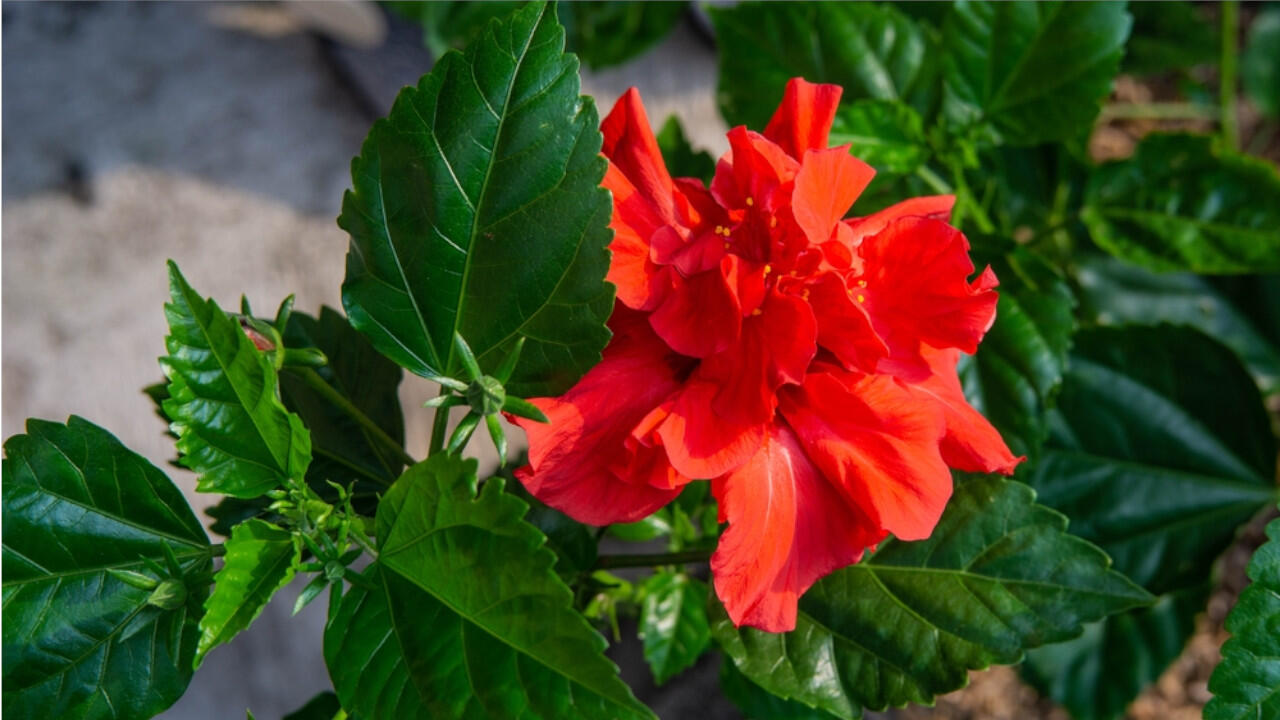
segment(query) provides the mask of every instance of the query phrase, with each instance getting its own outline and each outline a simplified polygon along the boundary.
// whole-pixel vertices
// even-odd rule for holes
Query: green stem
[[[937,174],[930,168],[922,164],[916,170],[917,176],[938,193],[945,194],[954,194],[954,189],[942,177]]]
[[[1118,103],[1106,105],[1101,112],[1102,122],[1113,119],[1142,119],[1165,120],[1191,119],[1218,120],[1221,113],[1217,108],[1193,103],[1164,102],[1154,103]]]
[[[1221,46],[1220,69],[1220,91],[1221,125],[1223,140],[1230,149],[1237,150],[1239,144],[1237,110],[1237,45],[1239,5],[1237,0],[1227,0],[1221,4]]]
[[[601,569],[608,569],[657,566],[666,565],[677,565],[689,563],[700,563],[708,561],[712,552],[708,550],[697,550],[662,554],[638,554],[604,555],[597,557],[596,568]]]
[[[433,421],[428,456],[433,456],[444,448],[448,422],[449,405],[437,407]],[[444,395],[449,393],[449,388],[442,386],[439,394]]]
[[[995,233],[995,225],[983,207],[979,205],[965,181],[962,170],[957,166],[952,168],[956,183],[956,188],[925,165],[920,165],[916,171],[917,176],[933,189],[942,194],[953,194],[957,196],[957,204],[963,203],[963,208],[958,208],[955,214],[954,223],[958,225],[965,211],[972,213],[975,222],[982,233]]]
[[[406,465],[414,465],[417,461],[405,451],[403,447],[349,400],[335,389],[311,368],[293,368],[289,370],[299,377],[310,387],[356,422],[374,439],[381,443]]]

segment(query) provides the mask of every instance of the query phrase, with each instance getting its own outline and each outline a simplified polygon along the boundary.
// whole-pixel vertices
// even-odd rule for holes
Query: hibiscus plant
[[[933,699],[965,685],[971,670],[1021,662],[1022,676],[1079,718],[1113,718],[1179,654],[1207,602],[1216,558],[1276,504],[1276,440],[1264,401],[1280,389],[1280,282],[1280,230],[1280,179],[1274,166],[1236,150],[1234,54],[1222,67],[1218,133],[1148,135],[1127,159],[1093,164],[1084,146],[1124,56],[1133,20],[1123,3],[771,4],[713,8],[728,151],[717,161],[690,148],[674,121],[656,130],[634,88],[600,119],[553,6],[535,2],[496,9],[375,124],[358,155],[338,223],[351,237],[340,311],[255,313],[245,300],[234,313],[196,291],[172,262],[162,383],[149,389],[200,492],[221,494],[209,535],[167,475],[88,420],[35,421],[6,441],[3,473],[4,713],[13,717],[142,718],[171,706],[206,656],[247,628],[277,591],[305,577],[295,607],[327,601],[324,656],[334,687],[293,718],[653,718],[620,677],[604,638],[637,627],[654,680],[661,685],[699,662],[719,662],[723,692],[750,718],[844,718]],[[1280,717],[1280,524],[1272,523],[1235,612],[1206,718]],[[439,384],[428,456],[410,457],[397,393],[403,369]],[[498,468],[463,457],[476,431],[497,448]],[[527,436],[527,453],[510,451],[503,417]],[[1259,106],[1274,111],[1274,85],[1261,84]],[[1234,5],[1220,10],[1228,34],[1236,32]]]

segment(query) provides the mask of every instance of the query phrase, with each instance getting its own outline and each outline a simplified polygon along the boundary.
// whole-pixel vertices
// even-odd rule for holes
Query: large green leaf
[[[200,604],[208,587],[196,577],[208,571],[211,553],[205,534],[180,492],[163,473],[98,426],[73,415],[66,425],[31,419],[26,432],[4,442],[3,475],[3,714],[14,718],[105,719],[149,717],[167,708],[183,693],[191,677]],[[147,602],[152,591],[129,583],[126,578],[162,580],[145,561],[164,567],[170,551],[180,566],[189,599],[179,607],[167,610]]]
[[[1048,433],[1045,416],[1053,396],[1061,383],[1071,336],[1075,325],[1072,310],[1076,301],[1064,280],[1043,258],[1024,248],[1004,248],[1006,253],[990,256],[975,252],[980,260],[992,262],[1000,282],[996,320],[974,356],[963,356],[959,368],[966,395],[972,404],[997,427],[1015,455],[1026,455],[1033,461]],[[985,252],[984,243],[980,243],[975,249]]]
[[[1273,6],[1257,16],[1251,25],[1247,43],[1241,57],[1240,71],[1243,87],[1248,95],[1264,113],[1274,118],[1280,116],[1280,10]]]
[[[999,141],[1017,146],[1073,139],[1089,129],[1108,91],[1122,56],[1131,21],[1122,2],[961,2],[955,5],[944,26],[945,43],[943,113],[951,122],[962,127],[989,127]]]
[[[583,1],[566,3],[562,7],[562,20],[566,30],[569,49],[580,57],[584,63],[593,68],[600,68],[618,64],[637,56],[655,45],[670,33],[683,16],[688,6],[687,2],[641,2]]]
[[[261,520],[251,519],[234,527],[227,543],[224,565],[214,576],[214,590],[205,603],[205,612],[199,623],[201,634],[194,663],[198,667],[208,652],[216,646],[229,642],[235,635],[244,630],[256,619],[272,596],[293,578],[295,565],[300,559],[299,548],[291,533]]]
[[[418,375],[460,375],[462,368],[453,340],[456,331],[464,336],[485,370],[493,371],[521,335],[528,340],[508,391],[518,395],[552,395],[564,390],[597,361],[610,335],[604,324],[612,308],[613,288],[604,282],[609,260],[609,194],[599,187],[606,166],[594,103],[579,95],[578,60],[562,52],[564,34],[549,6],[534,2],[503,23],[493,22],[465,54],[448,52],[418,85],[401,91],[388,117],[376,122],[352,166],[354,189],[345,195],[339,225],[352,235],[342,299],[351,322],[391,359]]]
[[[928,156],[928,145],[923,128],[923,122],[917,110],[902,102],[881,100],[860,100],[840,105],[838,109],[829,138],[829,145],[836,146],[848,143],[852,154],[880,171],[902,174],[914,172]]]
[[[1201,583],[1211,563],[1231,542],[1237,527],[1275,496],[1276,443],[1258,390],[1231,350],[1191,328],[1130,326],[1119,328],[1097,328],[1079,333],[1054,418],[1050,443],[1027,478],[1041,501],[1072,519],[1072,532],[1104,548],[1120,570],[1156,595]]]
[[[423,708],[416,716],[438,718],[652,718],[617,676],[616,668],[601,654],[606,643],[571,606],[571,591],[552,573],[554,555],[542,547],[545,537],[522,519],[527,505],[504,491],[502,478],[490,478],[476,494],[475,463],[440,454],[407,470],[378,507],[379,562],[368,574],[377,584],[377,591],[352,591],[341,603],[326,633],[326,659],[344,707],[365,718],[391,717],[385,705],[402,705],[395,717],[410,717],[407,709]],[[403,687],[411,681],[417,697]]]
[[[819,581],[801,599],[796,630],[776,635],[734,626],[718,603],[713,609],[713,636],[748,678],[770,692],[847,718],[856,716],[861,707],[880,709],[912,702],[931,703],[934,696],[964,686],[968,670],[1021,660],[1024,649],[1070,638],[1080,632],[1082,623],[1150,602],[1150,595],[1107,567],[1110,562],[1099,549],[1065,532],[1067,518],[1034,502],[1034,494],[1025,485],[995,477],[976,477],[960,483],[931,538],[920,542],[888,541],[868,560],[836,572]]]
[[[1182,652],[1188,638],[1195,628],[1195,616],[1204,610],[1209,592],[1208,583],[1160,596],[1156,605],[1115,615],[1087,626],[1079,638],[1029,651],[1022,669],[1024,677],[1041,692],[1064,705],[1075,720],[1110,720],[1122,716],[1126,708],[1145,687],[1155,681]]]
[[[1082,216],[1094,241],[1103,249],[1123,259],[1154,270],[1211,273],[1280,272],[1280,173],[1266,162],[1227,150],[1207,135],[1149,135],[1139,145],[1132,158],[1099,166],[1089,181]]]
[[[1280,350],[1258,325],[1249,311],[1257,308],[1245,308],[1207,279],[1190,273],[1156,273],[1111,257],[1101,256],[1080,260],[1075,275],[1080,288],[1082,305],[1089,316],[1104,325],[1163,322],[1190,325],[1213,337],[1232,349],[1246,365],[1264,393],[1280,392]]]
[[[781,98],[787,81],[798,76],[812,82],[836,83],[844,88],[844,101],[868,98],[887,100],[910,100],[927,91],[932,77],[926,60],[930,42],[924,30],[893,7],[864,3],[791,2],[787,3],[742,3],[732,7],[711,7],[719,49],[719,100],[722,114],[731,125],[744,124],[757,130],[764,128]]]
[[[684,573],[661,570],[645,579],[642,585],[643,599],[639,621],[639,633],[643,642],[645,659],[651,668],[656,682],[660,685],[694,664],[711,643],[710,631],[706,610],[709,589],[705,583]]]
[[[1209,689],[1215,695],[1205,707],[1204,720],[1245,720],[1253,718],[1280,717],[1280,519],[1272,521],[1267,528],[1268,541],[1256,551],[1248,566],[1248,574],[1253,582],[1240,595],[1237,603],[1226,619],[1226,628],[1233,636],[1222,647],[1223,660],[1210,678]]]
[[[336,311],[324,306],[316,319],[295,311],[291,316],[283,338],[289,348],[314,347],[325,353],[329,364],[313,371],[383,430],[389,438],[402,446],[404,442],[404,422],[398,395],[402,372],[399,366],[384,357]],[[296,371],[287,369],[280,376],[281,395],[286,407],[299,415],[310,432],[314,459],[308,470],[308,481],[315,485],[327,480],[346,484],[358,479],[388,485],[398,477],[403,467],[398,457],[341,409],[308,385]]]
[[[1070,365],[1054,412],[1050,442],[1028,478],[1042,502],[1071,516],[1073,532],[1105,549],[1118,569],[1162,598],[1154,610],[1113,617],[1066,648],[1041,652],[1031,658],[1029,677],[1046,692],[1082,718],[1113,718],[1177,656],[1193,629],[1194,614],[1203,608],[1206,578],[1216,557],[1232,543],[1237,527],[1275,497],[1276,444],[1258,390],[1232,351],[1190,327],[1095,328],[1077,334]],[[1118,647],[1128,647],[1126,658],[1116,656]]]
[[[822,710],[811,708],[799,702],[783,699],[764,690],[742,674],[731,660],[725,658],[721,664],[720,683],[723,694],[739,708],[748,720],[832,720],[834,716]]]
[[[181,464],[199,474],[197,490],[248,498],[261,495],[292,478],[301,481],[310,461],[310,436],[299,418],[285,410],[278,395],[276,371],[269,356],[256,349],[237,321],[221,310],[214,300],[202,298],[187,282],[175,264],[169,263],[171,301],[164,306],[171,334],[166,338],[167,355],[159,360],[170,382],[163,408],[176,435]]]

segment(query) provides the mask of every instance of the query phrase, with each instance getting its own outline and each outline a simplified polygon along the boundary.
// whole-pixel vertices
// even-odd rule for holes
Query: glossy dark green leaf
[[[187,282],[173,262],[169,263],[171,301],[164,306],[170,332],[165,342],[169,354],[159,360],[170,382],[163,408],[178,439],[181,464],[199,474],[197,490],[247,498],[261,495],[291,479],[302,480],[310,460],[310,436],[299,418],[286,410],[279,399],[276,371],[269,356],[257,350],[236,321],[221,310],[215,301],[201,297]]]
[[[838,571],[817,582],[801,599],[796,630],[778,635],[734,626],[718,603],[712,609],[712,635],[748,678],[770,692],[849,719],[865,708],[880,709],[912,702],[931,703],[934,696],[964,686],[969,670],[1020,661],[1025,649],[1070,638],[1080,632],[1082,623],[1150,602],[1150,595],[1110,569],[1107,557],[1097,548],[1065,532],[1067,518],[1034,502],[1034,494],[1024,484],[986,475],[960,482],[931,538],[920,542],[887,541],[869,560]]]
[[[1061,143],[1026,147],[1001,146],[988,149],[979,155],[980,168],[968,175],[975,192],[982,197],[1001,235],[1025,243],[1034,242],[1039,246],[1046,234],[1060,230],[1077,231],[1072,216],[1078,212],[1084,183],[1090,168]]]
[[[352,236],[342,297],[349,319],[386,356],[419,375],[462,375],[453,334],[462,334],[487,372],[496,367],[522,335],[527,341],[508,391],[519,396],[558,394],[597,361],[610,335],[604,324],[612,309],[613,287],[605,283],[611,207],[607,191],[599,187],[606,165],[594,102],[579,95],[578,60],[562,52],[564,34],[549,6],[534,2],[504,23],[492,23],[464,55],[450,51],[416,87],[403,89],[387,118],[376,122],[352,168],[354,189],[346,194],[338,224]]]
[[[369,418],[394,441],[404,446],[404,422],[398,394],[402,373],[401,368],[378,353],[369,341],[352,327],[340,313],[324,306],[316,319],[296,311],[291,316],[283,338],[289,348],[313,347],[323,351],[329,364],[313,371]],[[391,484],[404,468],[398,457],[334,404],[308,385],[297,371],[286,369],[280,376],[281,395],[286,407],[299,415],[310,432],[314,459],[308,470],[308,481],[314,485],[328,480],[346,485],[358,479],[380,484]]]
[[[1268,541],[1256,551],[1248,566],[1248,574],[1252,582],[1240,595],[1236,605],[1227,617],[1226,628],[1233,635],[1222,647],[1223,659],[1210,678],[1209,689],[1215,695],[1205,707],[1204,720],[1242,720],[1280,716],[1280,519],[1272,521],[1267,528]]]
[[[337,716],[342,710],[336,694],[330,691],[326,691],[318,694],[299,709],[284,716],[281,720],[337,720]]]
[[[1122,67],[1125,73],[1149,74],[1188,68],[1198,64],[1212,63],[1217,60],[1219,34],[1214,23],[1203,11],[1205,6],[1182,0],[1167,0],[1163,2],[1132,2],[1128,8],[1133,17],[1133,29],[1127,45]]]
[[[646,578],[642,585],[643,600],[639,620],[639,633],[643,642],[645,659],[653,673],[656,682],[660,685],[694,664],[711,643],[710,630],[706,611],[709,589],[705,583],[684,573],[661,570]]]
[[[1280,117],[1280,9],[1272,7],[1257,15],[1250,27],[1248,39],[1240,60],[1240,76],[1245,92],[1263,113],[1273,118]]]
[[[98,426],[73,415],[66,425],[33,419],[27,422],[27,433],[6,440],[3,471],[3,715],[15,718],[121,719],[154,716],[178,699],[189,684],[198,635],[197,620],[208,583],[195,577],[208,571],[211,554],[205,534],[180,492],[163,473]],[[188,599],[179,609],[165,610],[147,603],[152,591],[121,580],[122,572],[162,580],[145,561],[166,567],[166,547],[178,561],[186,583]]]
[[[915,109],[901,101],[860,100],[840,105],[829,136],[829,146],[836,146],[848,143],[852,154],[880,171],[901,174],[914,172],[928,156],[928,143],[924,133],[922,119]]]
[[[1210,273],[1251,273],[1280,271],[1280,174],[1269,163],[1224,149],[1212,137],[1195,135],[1149,135],[1140,143],[1132,158],[1099,166],[1088,183],[1082,217],[1097,245],[1118,257],[1153,270]]]
[[[579,56],[583,63],[593,68],[601,68],[619,64],[639,55],[656,45],[671,32],[685,14],[687,2],[641,2],[583,1],[566,3],[561,6],[561,16],[566,31],[568,48]]]
[[[211,649],[228,642],[256,619],[273,595],[292,580],[296,563],[300,561],[299,548],[289,532],[261,520],[251,519],[236,526],[225,546],[226,552],[223,566],[214,576],[214,588],[204,606],[205,612],[199,623],[201,633],[195,660],[197,668]]]
[[[974,406],[998,428],[1015,456],[1027,455],[1033,461],[1048,433],[1045,414],[1061,382],[1071,337],[1075,324],[1072,312],[1076,300],[1064,279],[1043,258],[1024,248],[1005,247],[1006,252],[990,257],[975,253],[981,261],[991,261],[1000,282],[996,320],[974,356],[962,357],[959,369],[966,396]]]
[[[594,529],[575,521],[567,515],[543,503],[532,495],[510,474],[502,473],[509,493],[523,500],[529,507],[524,520],[535,527],[547,537],[546,547],[554,552],[557,558],[556,567],[557,572],[567,575],[591,569],[597,559],[597,543]]]
[[[786,82],[794,77],[843,86],[845,102],[861,99],[908,100],[927,90],[932,76],[926,60],[930,42],[924,29],[893,7],[868,3],[791,2],[787,3],[741,3],[733,7],[711,7],[719,51],[719,100],[722,114],[730,125],[744,124],[759,131],[764,128],[781,99]]]
[[[541,547],[546,538],[522,519],[527,505],[504,491],[501,477],[490,478],[476,495],[475,462],[439,454],[407,470],[385,497],[378,510],[379,563],[368,575],[379,583],[379,591],[367,593],[353,589],[341,603],[326,633],[326,660],[343,706],[363,718],[393,717],[385,707],[405,704],[395,717],[407,717],[417,702],[431,718],[512,717],[577,718],[649,718],[653,716],[632,696],[602,652],[606,643],[571,606],[571,591],[553,573],[554,554]],[[403,688],[411,680],[418,696]]]
[[[1028,145],[1072,139],[1091,127],[1119,66],[1132,20],[1121,2],[957,2],[944,27],[943,113],[953,124],[962,127],[990,127],[996,139],[1005,144]]]
[[[697,178],[707,184],[711,183],[715,170],[715,161],[707,151],[695,151],[686,136],[677,116],[673,115],[666,120],[656,137],[658,143],[668,170],[672,177],[682,178],[687,177]]]
[[[765,691],[746,677],[731,660],[724,658],[721,664],[720,685],[723,694],[740,709],[747,720],[832,720],[834,716],[822,710],[815,709],[798,702],[784,699]]]
[[[1195,616],[1204,611],[1209,591],[1208,584],[1203,584],[1160,596],[1156,605],[1115,615],[1087,626],[1081,637],[1029,651],[1022,669],[1023,677],[1042,693],[1065,706],[1075,720],[1110,720],[1121,717],[1128,705],[1178,657],[1195,628]]]
[[[1079,331],[1054,418],[1050,442],[1026,480],[1037,490],[1040,501],[1068,515],[1073,533],[1097,544],[1111,556],[1118,569],[1157,595],[1200,583],[1207,575],[1212,561],[1230,544],[1238,526],[1275,497],[1276,442],[1258,390],[1231,350],[1191,328],[1130,326]]]
[[[1208,279],[1189,273],[1156,273],[1111,257],[1102,256],[1082,259],[1076,271],[1083,309],[1097,322],[1104,325],[1165,322],[1193,326],[1231,348],[1245,364],[1265,394],[1280,391],[1280,351],[1249,311],[1259,309],[1243,307]]]

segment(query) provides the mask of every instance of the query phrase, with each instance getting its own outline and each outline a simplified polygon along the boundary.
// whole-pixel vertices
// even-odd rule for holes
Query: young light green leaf
[[[900,101],[860,100],[841,104],[836,114],[829,138],[830,147],[849,143],[851,154],[883,172],[902,174],[912,173],[925,161],[929,152],[920,114],[912,107]]]
[[[550,6],[533,2],[502,23],[493,22],[464,54],[448,52],[416,86],[402,91],[387,118],[377,121],[352,165],[354,189],[346,194],[338,224],[352,236],[342,300],[352,323],[385,355],[418,375],[462,377],[462,366],[454,347],[455,332],[465,337],[485,371],[496,368],[522,334],[528,339],[508,392],[521,397],[558,394],[597,361],[610,335],[604,324],[613,307],[613,287],[603,281],[608,267],[610,200],[599,184],[607,168],[593,100],[580,96],[577,59],[563,52],[564,34]]]
[[[174,263],[169,263],[171,302],[164,307],[171,334],[166,339],[167,355],[159,360],[170,382],[163,408],[178,439],[179,463],[199,474],[197,489],[203,492],[218,492],[243,498],[255,497],[284,484],[289,479],[303,480],[310,460],[310,435],[298,417],[285,410],[278,395],[276,370],[268,356],[257,350],[236,321],[221,310],[213,299],[204,299],[193,290]]]
[[[1072,311],[1076,301],[1065,281],[1049,263],[1030,250],[979,239],[975,241],[975,256],[982,262],[991,262],[1000,281],[999,298],[995,322],[975,355],[962,357],[959,366],[960,376],[969,401],[999,429],[1014,455],[1026,455],[1033,461],[1049,431],[1044,416],[1062,380],[1070,339],[1075,327]],[[989,251],[997,248],[1003,251],[990,255]]]
[[[1108,256],[1079,259],[1075,275],[1080,289],[1082,306],[1086,314],[1102,325],[1120,325],[1134,323],[1166,323],[1192,326],[1231,348],[1245,364],[1264,394],[1280,391],[1280,349],[1250,312],[1261,308],[1243,305],[1209,279],[1190,273],[1156,273]],[[1258,281],[1280,287],[1280,279],[1273,276]]]
[[[639,633],[643,642],[645,659],[652,671],[656,682],[660,685],[694,664],[711,643],[710,631],[706,610],[709,589],[705,583],[684,573],[659,570],[642,583],[643,600],[639,620]]]
[[[290,582],[294,575],[294,565],[300,561],[299,547],[289,532],[261,520],[252,519],[235,526],[227,543],[224,565],[214,576],[214,590],[204,603],[205,613],[200,622],[201,635],[194,662],[197,669],[210,650],[229,641],[254,621],[274,594]]]
[[[731,7],[711,7],[719,49],[719,95],[721,112],[730,125],[744,124],[757,130],[765,127],[781,98],[787,81],[798,76],[812,82],[834,83],[843,86],[845,102],[861,99],[911,100],[932,90],[932,70],[927,61],[929,39],[924,29],[893,7],[868,3],[789,2],[785,3],[741,3]]]
[[[284,332],[285,343],[291,348],[318,348],[328,357],[328,365],[313,370],[321,379],[375,423],[391,441],[402,447],[404,442],[404,422],[398,394],[402,373],[401,368],[381,355],[364,336],[353,328],[341,314],[325,306],[316,318],[293,311]],[[396,453],[305,380],[303,370],[286,369],[280,376],[280,390],[285,406],[300,417],[310,432],[314,459],[308,469],[308,481],[314,485],[328,480],[346,485],[358,480],[387,486],[399,476],[404,464]]]
[[[1195,587],[1161,595],[1155,606],[1127,611],[1088,625],[1081,637],[1029,651],[1021,670],[1022,677],[1044,695],[1052,698],[1067,708],[1074,720],[1114,720],[1123,717],[1125,710],[1141,691],[1157,679],[1172,662],[1181,655],[1188,638],[1194,630],[1196,614],[1203,613],[1209,592],[1208,586],[1203,583]]]
[[[943,115],[958,127],[990,127],[995,138],[1006,144],[1027,145],[1074,139],[1091,126],[1117,72],[1132,21],[1122,2],[986,2],[956,2],[942,29],[945,37]]]
[[[27,434],[11,437],[4,444],[2,507],[3,513],[3,714],[7,717],[122,719],[157,715],[179,698],[189,684],[198,634],[197,620],[208,582],[198,578],[209,570],[211,554],[206,535],[179,491],[162,472],[101,428],[73,415],[65,425],[33,419],[27,422]],[[163,580],[153,567],[166,572],[168,548],[176,559],[189,597],[184,605],[168,611],[147,603],[153,590],[119,578],[121,571]]]
[[[1100,165],[1088,182],[1081,216],[1097,246],[1122,259],[1158,271],[1185,271],[1214,274],[1280,272],[1280,173],[1269,163],[1224,149],[1209,135],[1147,135],[1130,159]]]
[[[712,609],[712,635],[748,678],[769,692],[847,718],[856,717],[863,707],[876,710],[912,702],[930,704],[934,696],[964,686],[969,670],[1020,661],[1024,650],[1079,634],[1083,623],[1151,602],[1150,595],[1110,568],[1108,559],[1098,548],[1065,532],[1067,518],[1034,502],[1034,493],[1023,484],[987,475],[960,482],[931,539],[918,542],[887,541],[870,559],[838,571],[817,582],[801,599],[796,630],[776,635],[747,628],[735,628],[718,602]]]
[[[1252,582],[1240,595],[1236,605],[1227,617],[1226,628],[1233,636],[1222,647],[1223,659],[1210,678],[1209,690],[1215,695],[1205,707],[1204,720],[1242,720],[1280,716],[1280,634],[1276,633],[1280,625],[1280,519],[1275,519],[1267,527],[1268,542],[1258,548],[1248,566],[1248,574]]]
[[[606,643],[571,606],[571,591],[551,571],[556,557],[542,546],[546,538],[522,519],[527,505],[504,491],[501,477],[490,478],[476,494],[475,462],[438,454],[406,471],[378,506],[379,562],[365,575],[377,583],[376,591],[351,590],[335,610],[326,633],[326,661],[344,707],[363,718],[406,717],[457,718],[470,717],[653,718],[618,677],[616,669],[601,653]],[[483,577],[473,572],[476,567],[486,568]]]

